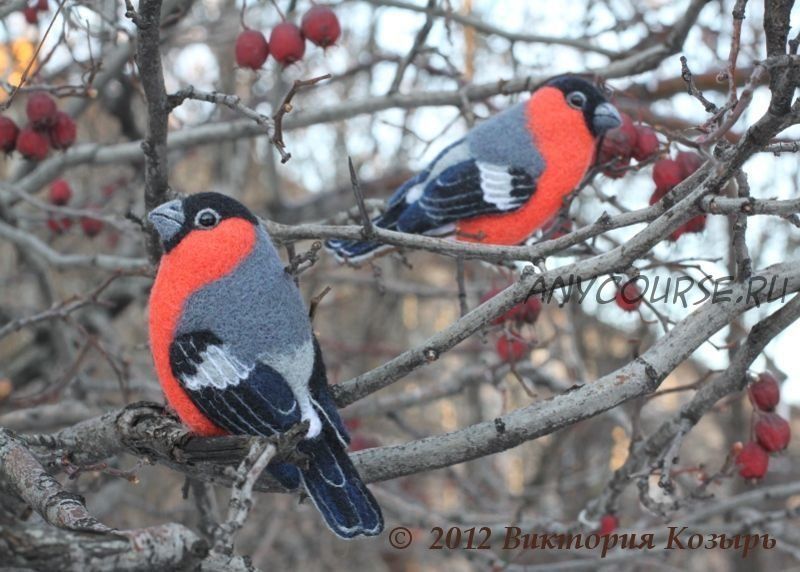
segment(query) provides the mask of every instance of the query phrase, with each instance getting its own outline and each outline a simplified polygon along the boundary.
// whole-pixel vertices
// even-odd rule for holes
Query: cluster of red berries
[[[628,172],[628,168],[633,158],[640,162],[650,160],[659,154],[660,144],[656,134],[650,127],[640,124],[635,124],[629,115],[622,113],[622,125],[606,134],[598,154],[598,162],[601,166],[603,174],[611,178],[621,178]],[[697,153],[683,151],[678,153],[675,159],[663,158],[654,162],[652,176],[656,188],[649,201],[651,206],[664,197],[669,191],[696,171],[704,162]],[[685,223],[670,234],[670,241],[676,241],[682,234],[703,232],[706,225],[706,215],[698,215]]]
[[[299,28],[293,23],[285,21],[274,27],[270,34],[269,42],[261,31],[247,29],[240,33],[235,43],[235,58],[238,66],[255,70],[260,69],[271,54],[279,64],[285,67],[301,60],[305,53],[305,39],[324,49],[334,44],[340,36],[341,28],[338,18],[332,10],[325,6],[314,6],[304,14]]]
[[[736,457],[736,464],[739,468],[739,474],[746,479],[760,479],[766,474],[769,462],[769,454],[780,452],[787,447],[791,438],[791,432],[789,422],[773,412],[780,399],[780,391],[777,379],[770,372],[762,372],[748,388],[748,395],[754,410],[756,421],[753,427],[754,439],[743,445],[739,444],[735,445]]]
[[[654,157],[659,153],[660,143],[654,130],[643,124],[634,124],[632,118],[627,114],[621,112],[622,122],[621,126],[608,132],[604,138],[598,156],[598,162],[602,167],[602,173],[611,178],[620,178],[625,175],[632,159],[642,162]]]
[[[67,181],[63,179],[58,179],[52,183],[49,193],[49,202],[54,205],[59,206],[66,206],[71,200],[73,196],[73,192],[71,187]],[[80,225],[85,235],[91,238],[97,236],[104,229],[104,221],[87,216],[80,217]],[[73,223],[73,219],[67,216],[60,217],[50,216],[47,221],[48,228],[55,234],[62,234],[71,228]]]
[[[674,159],[667,158],[658,160],[654,165],[652,177],[656,188],[649,202],[651,206],[659,201],[675,186],[687,178],[700,168],[703,162],[701,156],[693,152],[680,151]],[[686,222],[671,233],[669,239],[674,242],[685,233],[699,233],[705,231],[707,215],[703,214],[695,217]]]
[[[46,158],[51,148],[61,150],[65,150],[73,144],[76,138],[76,124],[70,116],[58,110],[55,101],[47,94],[40,91],[30,96],[27,103],[26,112],[29,122],[21,131],[15,122],[8,117],[0,116],[0,149],[8,154],[16,149],[28,160],[40,161]]]
[[[49,11],[48,0],[36,0],[36,1],[22,9],[22,11],[26,21],[30,24],[38,25],[38,12],[44,12]]]
[[[522,360],[530,351],[531,344],[523,338],[519,332],[520,326],[527,324],[533,325],[537,321],[542,309],[542,303],[539,297],[531,297],[526,301],[516,305],[490,323],[496,326],[503,326],[503,330],[495,345],[496,352],[502,361],[512,363]],[[502,288],[494,288],[482,297],[480,302],[483,303],[492,298],[502,291]]]

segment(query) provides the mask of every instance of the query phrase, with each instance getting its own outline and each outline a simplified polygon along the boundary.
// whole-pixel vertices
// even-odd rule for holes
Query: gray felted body
[[[200,289],[188,299],[175,336],[200,331],[211,331],[225,341],[226,350],[247,367],[252,367],[257,361],[266,364],[281,374],[291,388],[300,407],[302,418],[310,422],[309,436],[319,434],[320,421],[310,401],[308,384],[314,365],[314,350],[311,325],[308,314],[298,289],[284,267],[266,232],[259,227],[253,251],[228,275]]]

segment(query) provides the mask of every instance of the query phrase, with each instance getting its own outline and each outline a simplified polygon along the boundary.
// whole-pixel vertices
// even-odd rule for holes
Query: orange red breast
[[[170,406],[193,432],[206,436],[222,435],[226,433],[210,420],[196,407],[173,374],[170,362],[169,351],[181,318],[185,305],[193,293],[230,273],[249,255],[256,243],[256,227],[251,223],[239,218],[225,219],[212,231],[192,231],[179,244],[162,257],[150,297],[149,325],[151,349],[158,378]]]
[[[460,221],[456,225],[457,238],[462,241],[506,245],[514,245],[523,242],[555,215],[563,206],[564,198],[577,187],[594,160],[596,141],[586,125],[582,111],[571,108],[565,103],[563,94],[555,87],[545,87],[535,92],[526,104],[527,127],[545,163],[545,168],[537,182],[536,190],[531,199],[518,210],[510,213],[486,215]]]

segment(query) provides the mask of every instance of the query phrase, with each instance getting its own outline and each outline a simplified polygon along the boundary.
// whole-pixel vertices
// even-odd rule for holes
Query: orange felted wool
[[[496,244],[511,245],[520,243],[545,224],[562,208],[566,196],[576,188],[594,160],[597,141],[607,131],[621,124],[620,114],[593,84],[577,76],[565,75],[551,79],[533,92],[528,101],[517,104],[474,127],[464,138],[448,146],[424,169],[401,186],[389,200],[385,212],[373,221],[376,227],[409,233],[439,235],[455,234],[458,240]],[[390,247],[377,241],[330,240],[325,245],[341,261],[359,263]]]
[[[268,463],[267,472],[287,489],[304,488],[331,530],[342,538],[379,534],[384,526],[380,507],[362,481],[347,452],[349,437],[329,389],[324,362],[299,290],[258,219],[241,203],[218,193],[202,193],[162,204],[148,214],[165,250],[150,297],[150,327],[151,349],[158,377],[170,406],[193,432],[205,436],[228,434],[271,436],[283,433],[304,422],[308,431],[296,448],[308,461],[302,467],[281,461]]]
[[[564,198],[576,188],[591,165],[595,151],[596,141],[586,124],[582,113],[565,104],[563,94],[555,88],[546,87],[539,90],[531,97],[526,106],[527,124],[535,145],[544,160],[545,167],[536,183],[536,191],[528,202],[515,212],[474,218],[459,222],[457,226],[459,240],[494,244],[513,245],[521,243],[553,217],[564,205]]]
[[[150,338],[156,369],[169,404],[191,430],[198,434],[207,436],[220,435],[225,433],[197,409],[172,374],[169,358],[169,350],[186,301],[203,286],[228,274],[249,254],[255,243],[255,227],[243,219],[230,219],[220,223],[213,235],[209,233],[192,233],[186,237],[172,250],[162,257],[157,277],[151,292],[150,313]]]

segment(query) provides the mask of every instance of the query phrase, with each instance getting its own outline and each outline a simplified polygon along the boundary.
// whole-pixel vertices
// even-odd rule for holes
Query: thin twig
[[[688,66],[688,59],[684,56],[680,56],[681,68],[681,74],[682,78],[687,85],[687,93],[700,101],[704,107],[705,111],[712,113],[716,113],[718,110],[717,106],[703,95],[702,91],[697,88],[694,81],[692,73]]]
[[[53,15],[43,36],[37,45],[31,58],[23,72],[17,85],[13,89],[8,98],[3,104],[0,104],[0,111],[4,111],[8,109],[12,103],[15,96],[19,89],[24,85],[28,78],[31,70],[46,40],[49,33],[61,12],[67,0],[61,0],[56,11]]]
[[[399,64],[395,76],[387,93],[389,95],[396,93],[399,89],[406,71],[424,45],[430,32],[434,22],[434,14],[432,10],[435,8],[436,0],[429,0],[427,6],[427,14],[425,23],[416,35],[413,45],[408,53]]]
[[[274,124],[274,133],[271,140],[281,155],[281,163],[285,163],[291,158],[291,154],[286,151],[286,146],[283,137],[283,117],[293,109],[291,102],[298,91],[306,87],[312,86],[324,80],[331,78],[331,74],[326,74],[307,80],[295,80],[292,87],[286,95],[278,109],[273,116]]]
[[[370,239],[374,237],[375,233],[374,226],[367,210],[362,189],[351,157],[348,157],[348,163],[352,189],[356,200],[362,223],[362,228],[361,233],[364,239]]]
[[[236,475],[230,498],[228,516],[226,522],[220,525],[215,532],[214,550],[223,554],[232,554],[234,538],[236,534],[242,527],[254,503],[252,496],[254,485],[276,452],[276,447],[272,442],[254,437],[247,455],[236,471]]]

